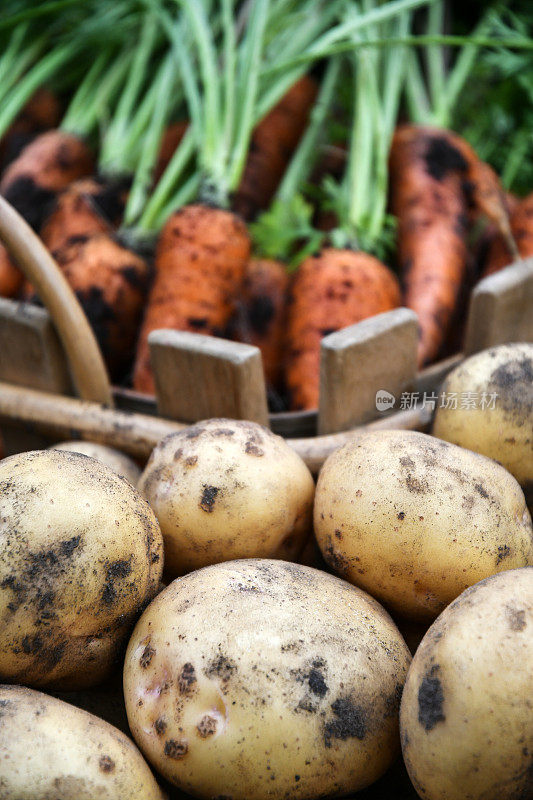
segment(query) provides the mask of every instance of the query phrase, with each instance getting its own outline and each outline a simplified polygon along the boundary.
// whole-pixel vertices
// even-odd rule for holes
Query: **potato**
[[[522,486],[528,502],[533,509],[533,344],[520,343],[503,345],[486,350],[468,358],[449,374],[443,386],[443,392],[457,394],[457,408],[438,408],[435,415],[433,430],[435,436],[495,459],[511,472]],[[468,392],[476,401],[476,408],[465,408]],[[485,399],[481,408],[483,394]]]
[[[70,689],[80,688],[102,681],[109,672],[138,615],[157,591],[163,566],[162,536],[153,512],[132,486],[99,462],[84,455],[54,450],[43,450],[11,456],[0,463],[0,664],[0,679],[6,682]]]
[[[404,759],[415,788],[425,800],[528,800],[533,796],[533,569],[526,567],[492,576],[469,588],[443,612],[429,630],[418,649],[410,668],[401,703],[401,731]]]
[[[135,798],[146,800],[163,800],[163,796],[148,766],[133,743],[117,729],[95,716],[40,692],[17,686],[0,686],[0,797],[5,800],[112,800]]]
[[[328,458],[320,474],[317,486],[314,515],[317,540],[328,563],[344,577],[367,591],[397,613],[420,621],[433,619],[468,586],[495,572],[533,564],[532,524],[520,486],[507,471],[490,459],[424,434],[412,431],[369,431],[360,435]]]
[[[296,560],[311,532],[314,483],[311,475],[301,458],[280,438],[256,423],[224,419],[211,419],[167,437],[155,448],[138,485],[139,491],[144,495],[156,513],[164,536],[166,574],[172,578],[201,567],[231,559],[250,557],[270,557]]]
[[[255,559],[223,563],[202,569],[173,582],[149,606],[138,623],[129,644],[124,667],[124,687],[127,715],[132,732],[143,753],[169,781],[203,799],[230,797],[234,800],[296,799],[338,795],[364,787],[377,779],[394,759],[398,747],[397,708],[411,655],[393,622],[381,606],[368,595],[327,573],[282,561]]]
[[[125,478],[134,486],[136,486],[141,473],[141,471],[135,462],[130,458],[121,452],[112,448],[93,442],[78,440],[73,441],[66,441],[57,443],[48,449],[61,450],[80,453],[96,459],[106,465],[120,476]]]

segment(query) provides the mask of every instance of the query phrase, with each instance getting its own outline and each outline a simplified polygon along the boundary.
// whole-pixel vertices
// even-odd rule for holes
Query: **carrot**
[[[157,246],[155,266],[156,273],[139,339],[134,374],[134,388],[145,393],[154,393],[154,381],[150,365],[148,334],[157,329],[168,328],[215,335],[223,332],[233,313],[237,296],[241,289],[247,260],[250,254],[250,240],[244,223],[230,212],[197,204],[186,206],[172,215],[162,230]]]
[[[21,289],[24,279],[23,274],[12,261],[5,247],[0,243],[0,296],[8,298],[15,297]]]
[[[291,408],[297,410],[317,408],[319,399],[319,381],[320,343],[323,336],[374,315],[398,307],[400,303],[400,290],[398,282],[393,273],[376,258],[366,253],[328,248],[304,261],[296,274],[291,294],[287,331],[288,344],[286,382],[291,400]]]
[[[34,136],[56,126],[59,122],[61,111],[61,105],[56,95],[46,88],[41,86],[31,97],[0,141],[0,158],[4,164],[13,160]]]
[[[160,146],[157,161],[154,170],[154,183],[157,183],[170,161],[182,140],[190,124],[186,121],[178,121],[167,126],[163,135]]]
[[[90,237],[102,233],[112,233],[123,208],[123,203],[119,186],[106,185],[92,178],[85,178],[74,182],[66,189],[58,194],[52,204],[50,213],[41,229],[40,236],[44,243],[51,252],[58,252],[69,245],[86,241]],[[24,295],[30,298],[33,294],[33,289],[28,282],[24,288]]]
[[[123,200],[120,195],[120,189],[111,185],[107,185],[92,178],[85,178],[74,182],[56,197],[53,207],[41,230],[41,237],[46,246],[53,251],[58,250],[74,238],[91,236],[100,233],[110,232],[119,221],[123,208]]]
[[[148,334],[157,328],[173,328],[207,334],[222,334],[228,326],[243,282],[246,264],[250,255],[250,239],[243,221],[227,209],[243,184],[243,174],[253,132],[259,122],[287,92],[286,75],[263,82],[262,75],[272,51],[276,50],[280,29],[286,42],[287,29],[281,26],[281,12],[267,0],[257,0],[247,8],[246,24],[239,36],[229,35],[231,25],[239,26],[237,8],[225,11],[224,36],[219,37],[202,3],[183,3],[183,12],[191,27],[191,40],[198,63],[199,78],[197,90],[193,91],[186,72],[184,78],[187,112],[191,125],[153,195],[138,224],[140,231],[163,215],[196,197],[196,203],[174,212],[164,226],[157,245],[154,282],[140,336],[134,373],[134,387],[141,391],[154,392],[154,379],[150,370]],[[271,181],[274,174],[282,174],[287,155],[282,152],[300,137],[309,108],[301,113],[302,104],[293,102],[292,111],[276,115],[276,130],[275,162],[268,161],[267,173],[257,173],[260,187],[268,182],[267,202],[278,180]],[[297,57],[321,31],[329,15],[325,13],[314,17],[304,36],[295,37],[297,45],[285,42]],[[191,147],[196,149],[197,170],[182,187],[176,184],[188,161]],[[305,78],[292,93],[315,96],[314,84]],[[297,138],[285,130],[291,114],[300,120]],[[261,141],[270,146],[263,131]]]
[[[447,131],[406,125],[398,128],[393,138],[390,159],[392,194],[391,201],[392,211],[398,218],[398,253],[404,288],[404,304],[418,313],[420,330],[418,361],[421,366],[436,358],[447,333],[466,271],[467,256],[466,235],[468,209],[465,189],[468,176],[468,163]]]
[[[253,219],[259,210],[267,208],[275,192],[280,180],[307,124],[309,114],[317,94],[317,84],[311,77],[304,75],[289,90],[256,127],[252,136],[249,154],[242,178],[233,203],[234,210],[246,219]]]
[[[32,133],[33,132],[42,132],[48,129],[53,128],[59,123],[61,115],[61,104],[58,98],[52,91],[45,87],[40,87],[31,97],[18,116],[12,125],[10,130],[16,128],[18,132]]]
[[[511,216],[511,230],[519,252],[519,257],[526,258],[533,256],[533,193],[518,202],[514,207]],[[492,240],[489,249],[484,275],[493,274],[516,260],[516,256],[512,253],[501,235],[497,235]]]
[[[269,387],[275,388],[279,386],[283,371],[283,354],[285,338],[286,309],[289,278],[285,265],[273,259],[262,258],[249,260],[246,268],[237,334],[238,339],[258,347],[261,352],[266,381]]]
[[[35,228],[39,228],[47,202],[51,201],[57,192],[63,189],[76,179],[91,173],[93,169],[93,159],[87,146],[80,138],[61,130],[56,129],[42,134],[32,141],[10,165],[5,172],[0,183],[0,192],[25,218]]]
[[[96,335],[112,378],[121,380],[132,359],[136,336],[147,291],[149,276],[148,266],[144,260],[121,245],[105,232],[87,238],[71,239],[61,248],[52,253],[79,300]]]

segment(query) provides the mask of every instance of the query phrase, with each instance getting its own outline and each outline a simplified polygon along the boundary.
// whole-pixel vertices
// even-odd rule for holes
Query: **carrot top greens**
[[[47,83],[71,98],[61,128],[99,142],[99,170],[110,177],[129,175],[132,181],[123,224],[140,236],[154,234],[174,209],[195,199],[228,208],[243,176],[254,128],[307,70],[318,67],[320,90],[309,123],[268,213],[253,230],[260,251],[296,263],[325,239],[315,230],[310,199],[316,200],[339,221],[329,236],[330,243],[364,249],[384,257],[390,248],[394,224],[386,212],[388,149],[401,104],[413,122],[455,127],[501,171],[504,186],[525,192],[533,177],[523,163],[532,150],[531,124],[533,55],[532,23],[527,13],[513,14],[503,2],[492,3],[469,36],[446,34],[443,0],[219,0],[86,0],[46,0],[36,5],[24,0],[4,0],[0,25],[0,137],[39,86]],[[307,182],[337,118],[345,128],[349,146],[343,179],[327,179],[311,199]],[[155,188],[152,180],[166,124],[176,119],[189,121],[188,129]],[[476,114],[481,95],[486,99]]]
[[[253,129],[306,70],[306,65],[296,66],[279,77],[267,74],[267,64],[281,52],[292,57],[303,51],[334,21],[339,3],[321,0],[257,0],[253,3],[238,4],[230,0],[222,0],[216,12],[210,13],[210,3],[176,0],[174,13],[160,5],[156,12],[169,38],[186,103],[186,118],[190,120],[190,127],[138,221],[139,230],[148,232],[159,228],[170,212],[180,205],[193,199],[222,207],[230,207],[232,195],[238,188],[246,162]]]
[[[346,165],[342,179],[338,182],[331,177],[324,179],[319,195],[323,208],[335,215],[337,223],[327,237],[334,246],[365,250],[383,258],[393,246],[394,222],[386,212],[388,189],[387,159],[405,80],[408,46],[402,43],[392,44],[387,49],[368,46],[369,42],[407,36],[411,30],[413,9],[428,3],[401,0],[381,5],[373,0],[343,4],[342,21],[312,46],[307,53],[320,53],[345,38],[349,40],[350,52],[330,60],[322,84],[322,89],[307,131],[280,187],[273,206],[251,229],[254,240],[261,253],[286,260],[293,267],[326,240],[325,234],[313,229],[311,208],[299,194],[306,191],[306,182],[315,163],[326,117],[331,107],[339,74],[343,77],[347,95],[347,108],[337,109],[351,117],[348,136],[349,141]]]

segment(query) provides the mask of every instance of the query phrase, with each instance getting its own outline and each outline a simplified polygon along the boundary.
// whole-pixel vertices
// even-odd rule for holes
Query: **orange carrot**
[[[34,139],[9,166],[5,172],[0,183],[0,192],[26,219],[36,230],[40,225],[47,205],[58,191],[63,189],[76,179],[92,173],[94,164],[92,157],[85,143],[77,137],[61,130],[56,129],[47,132]]]
[[[154,171],[154,182],[157,183],[163,173],[184,136],[189,124],[187,121],[180,121],[171,124],[166,129],[163,135],[156,164]]]
[[[57,96],[51,91],[45,87],[40,87],[32,96],[15,121],[12,127],[18,127],[19,130],[23,129],[28,132],[37,131],[43,131],[47,129],[53,128],[59,123],[61,115],[61,105]]]
[[[111,232],[119,221],[123,208],[119,192],[92,178],[85,178],[74,182],[57,196],[51,211],[42,228],[40,235],[46,246],[53,251],[60,249],[74,238],[87,237],[100,233]]]
[[[102,233],[112,233],[122,212],[123,204],[119,187],[107,186],[90,177],[73,182],[67,189],[58,194],[52,203],[50,213],[41,230],[40,237],[50,251],[55,253],[61,251],[67,246],[84,242],[90,237]],[[24,287],[25,297],[33,297],[33,287],[27,282]]]
[[[294,410],[313,409],[318,406],[319,392],[320,342],[323,336],[372,316],[400,306],[400,289],[397,279],[389,269],[373,256],[359,251],[324,249],[319,255],[307,258],[301,265],[295,277],[289,305],[286,383],[290,394],[291,406]]]
[[[72,239],[60,249],[52,253],[79,300],[96,335],[112,378],[119,380],[124,379],[124,373],[131,363],[137,333],[148,286],[149,272],[145,261],[103,232],[88,238]]]
[[[4,246],[0,243],[0,296],[7,298],[15,297],[21,289],[24,279],[23,274],[13,262]]]
[[[482,214],[495,225],[502,234],[507,237],[510,232],[509,219],[510,209],[508,196],[501,186],[498,176],[491,166],[479,159],[473,148],[461,137],[451,131],[446,131],[450,145],[457,149],[467,163],[466,183],[462,186],[470,206],[470,210],[474,212],[474,216]]]
[[[154,393],[154,381],[150,365],[148,336],[154,329],[167,328],[214,335],[223,333],[234,310],[235,302],[242,285],[246,263],[250,254],[250,240],[243,221],[230,212],[197,204],[184,207],[172,215],[163,228],[157,246],[155,267],[156,273],[139,339],[134,375],[134,386],[141,392]]]
[[[395,130],[390,157],[392,210],[399,222],[398,249],[404,287],[404,303],[418,314],[420,330],[418,353],[419,367],[437,358],[449,331],[467,269],[467,253],[466,236],[470,212],[482,213],[495,223],[509,240],[510,230],[506,197],[493,170],[479,159],[470,145],[455,133],[441,129],[404,125]]]
[[[533,257],[533,193],[516,203],[511,214],[511,230],[521,258]],[[512,253],[501,235],[496,235],[490,245],[484,275],[493,274],[516,260],[516,256]]]
[[[436,358],[448,331],[466,269],[467,249],[465,240],[467,224],[467,203],[462,186],[467,178],[468,164],[458,149],[451,144],[446,131],[439,131],[402,125],[395,133],[392,144],[390,160],[393,213],[398,217],[398,252],[404,288],[404,304],[416,312],[419,319],[418,361],[421,366]]]
[[[311,77],[303,75],[289,90],[279,102],[256,127],[252,136],[248,158],[242,178],[234,200],[233,209],[246,219],[253,219],[259,210],[267,208],[273,196],[294,151],[307,125],[309,114],[317,94],[317,84]]]
[[[285,265],[273,259],[252,259],[247,263],[242,296],[237,335],[238,339],[256,346],[260,349],[267,385],[274,388],[279,386],[283,371],[283,357],[285,334],[287,297],[289,278]]]
[[[61,114],[61,106],[57,97],[48,89],[41,87],[32,96],[0,141],[0,159],[5,163],[13,160],[35,135],[56,126],[59,122]]]

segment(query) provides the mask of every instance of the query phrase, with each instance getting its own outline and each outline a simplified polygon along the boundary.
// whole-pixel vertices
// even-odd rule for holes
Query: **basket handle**
[[[100,403],[109,407],[113,407],[113,397],[108,375],[97,341],[79,302],[57,264],[36,234],[12,206],[0,195],[0,240],[34,287],[49,313],[64,347],[77,393],[82,399]]]

